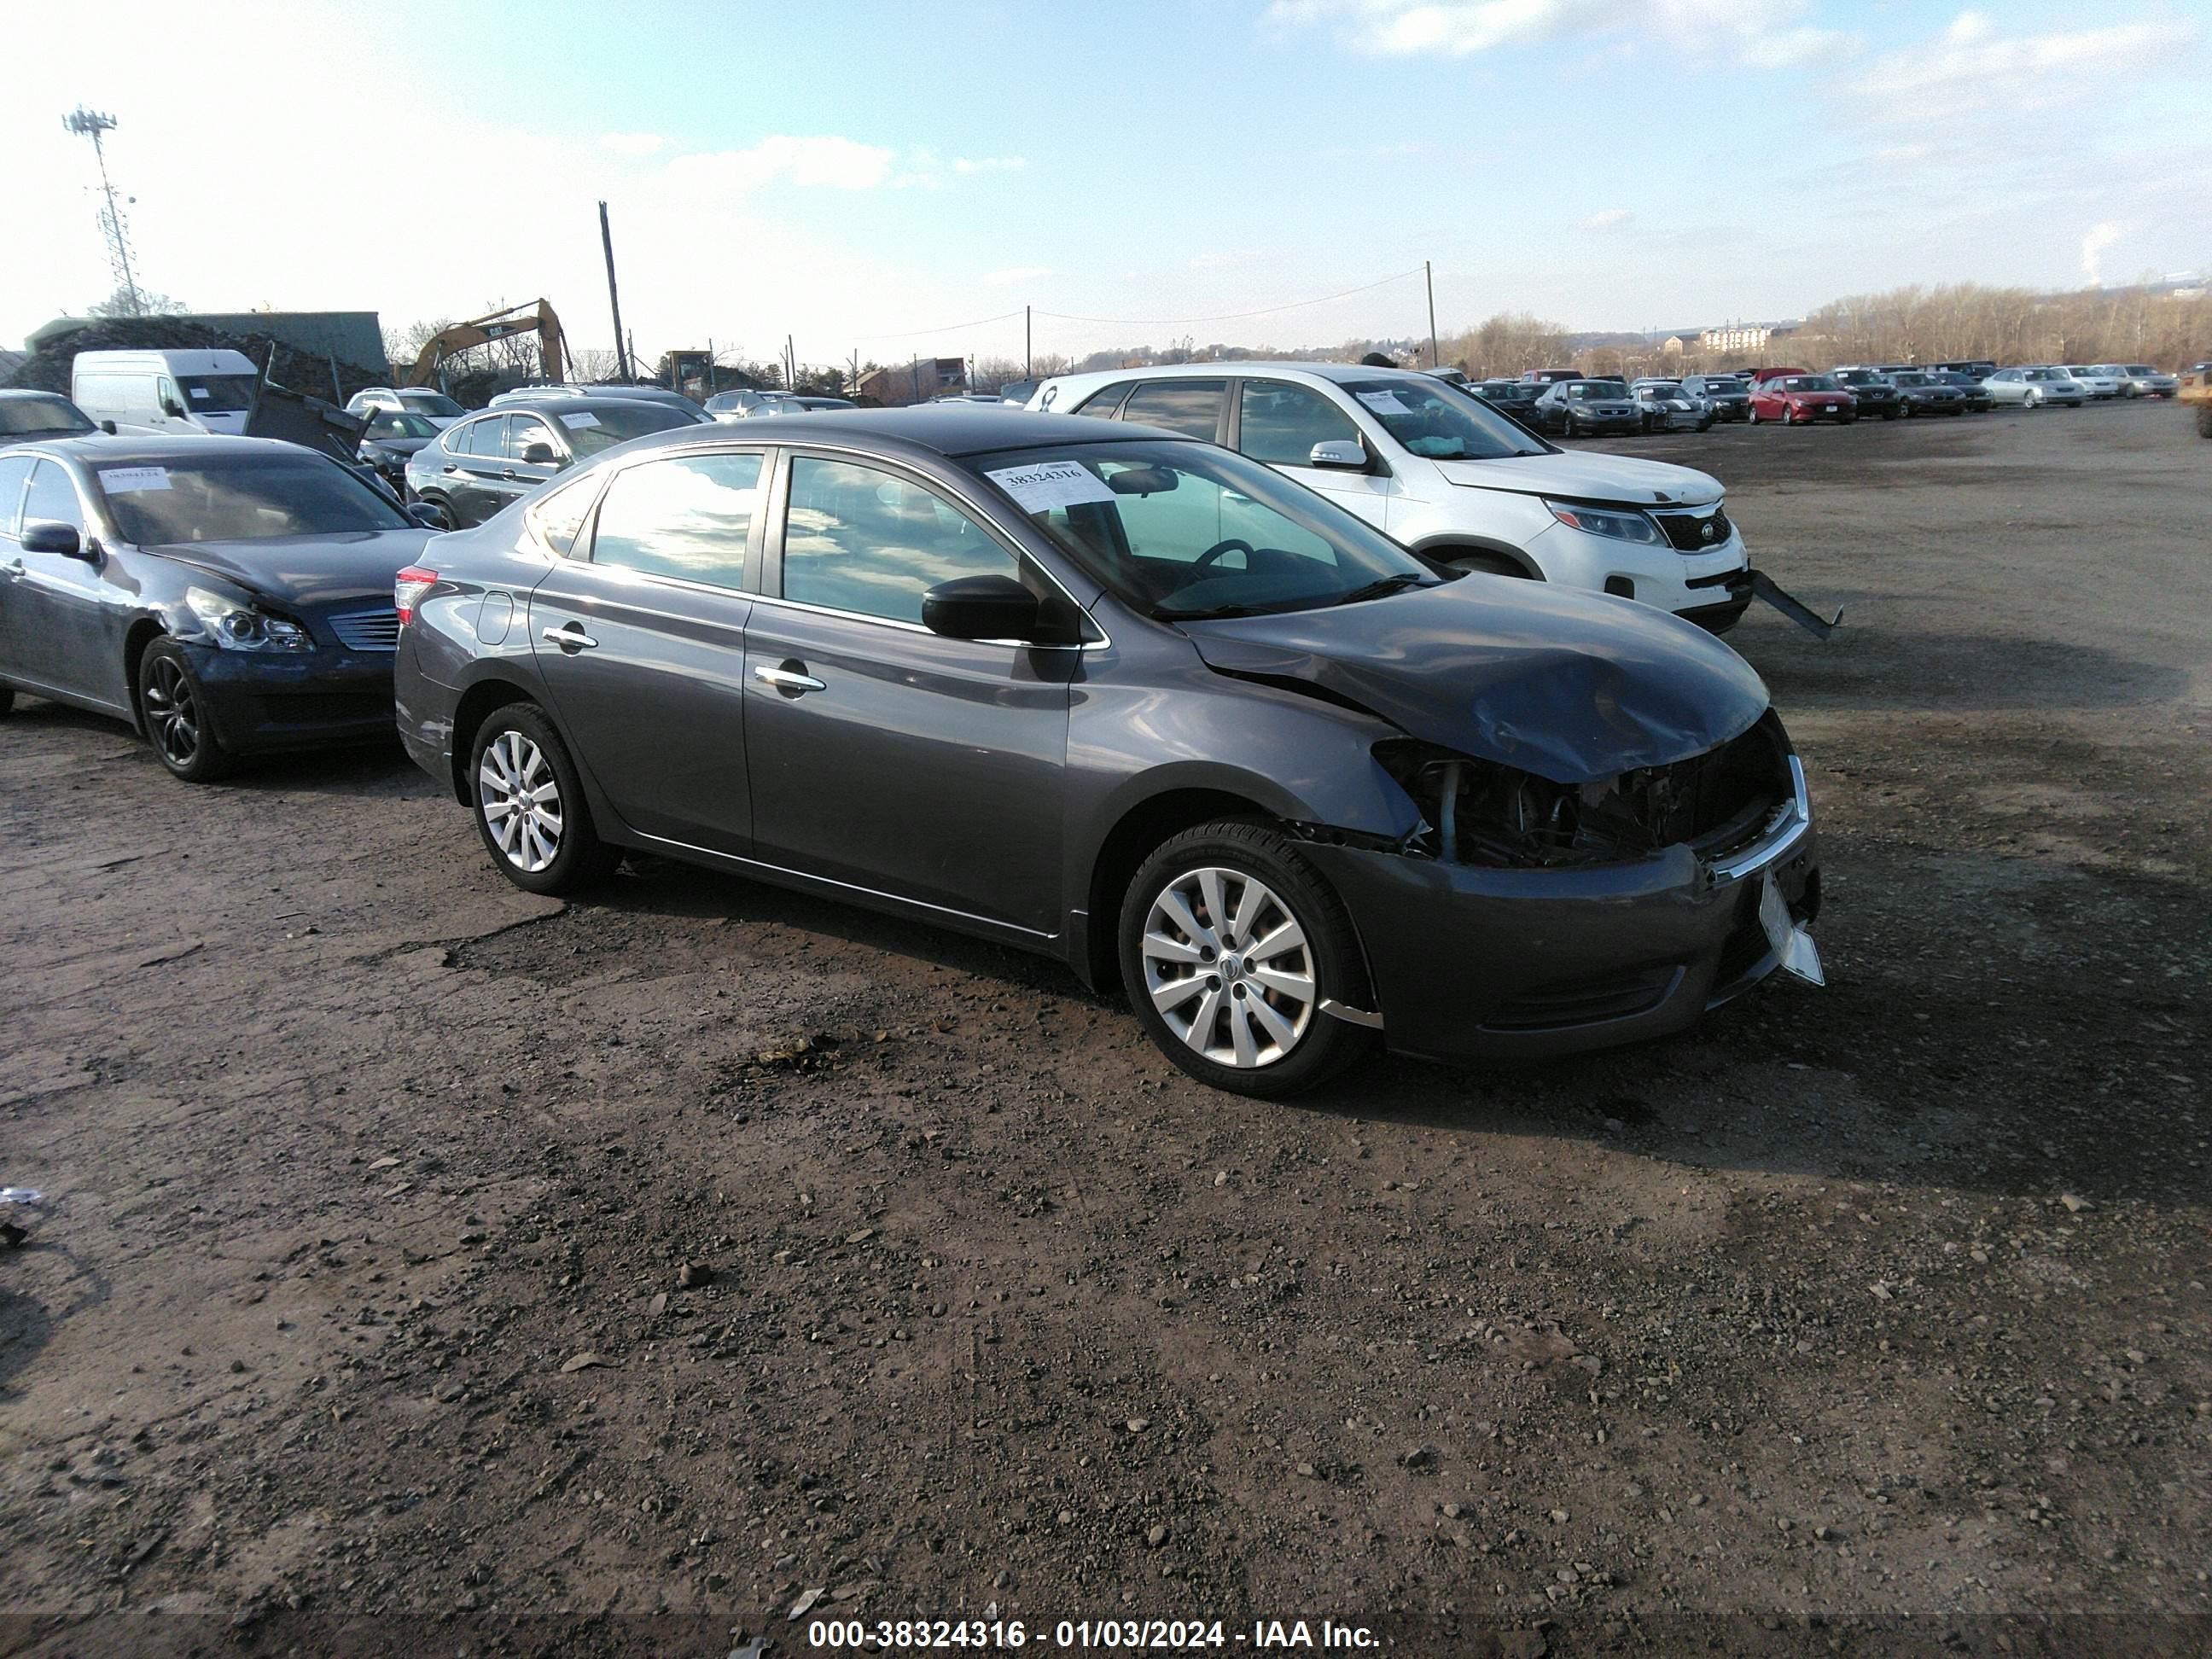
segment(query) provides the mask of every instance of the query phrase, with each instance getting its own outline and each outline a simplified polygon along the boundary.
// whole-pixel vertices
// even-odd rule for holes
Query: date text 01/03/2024
[[[1118,1650],[1196,1650],[1235,1646],[1257,1650],[1331,1649],[1358,1650],[1380,1646],[1380,1638],[1370,1627],[1325,1620],[1253,1620],[1248,1630],[1225,1626],[1220,1620],[1063,1620],[1032,1632],[1025,1621],[994,1619],[956,1620],[812,1620],[806,1629],[810,1648],[873,1648],[878,1650],[1019,1649],[1031,1644],[1060,1649]]]

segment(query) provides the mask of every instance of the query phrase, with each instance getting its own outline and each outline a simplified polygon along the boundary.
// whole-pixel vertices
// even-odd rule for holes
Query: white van
[[[95,423],[112,422],[116,432],[244,434],[260,371],[241,353],[228,349],[79,351],[72,369],[73,399]]]

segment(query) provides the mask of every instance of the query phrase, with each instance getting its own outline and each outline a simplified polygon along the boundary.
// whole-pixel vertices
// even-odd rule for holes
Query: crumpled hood
[[[1372,712],[1414,738],[1569,785],[1595,781],[1637,768],[1672,763],[1710,750],[1753,726],[1769,707],[1765,686],[1742,658],[1704,629],[1648,605],[1500,576],[1472,574],[1453,582],[1361,603],[1291,614],[1181,623],[1204,661],[1217,672],[1305,684]]]
[[[246,541],[179,544],[145,550],[229,580],[270,600],[305,608],[378,596],[391,601],[396,573],[415,561],[434,532],[420,528]]]
[[[1547,495],[1599,504],[1643,506],[1706,506],[1723,500],[1724,488],[1711,476],[1672,464],[1586,451],[1480,460],[1441,460],[1435,464],[1450,483],[1468,487]]]

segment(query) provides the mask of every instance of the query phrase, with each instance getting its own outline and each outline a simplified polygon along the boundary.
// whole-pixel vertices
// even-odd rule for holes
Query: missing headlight
[[[1443,860],[1504,868],[1543,868],[1633,861],[1680,843],[1712,856],[1750,842],[1791,796],[1787,740],[1771,710],[1752,730],[1707,753],[1668,765],[1637,769],[1591,782],[1565,786],[1521,770],[1410,739],[1392,739],[1375,746],[1376,758],[1420,808],[1424,821],[1405,843],[1404,851]]]

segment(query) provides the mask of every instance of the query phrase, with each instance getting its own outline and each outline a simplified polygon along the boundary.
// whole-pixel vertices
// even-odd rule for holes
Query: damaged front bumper
[[[1674,614],[1717,635],[1727,632],[1740,620],[1754,599],[1765,601],[1823,642],[1832,638],[1842,625],[1842,611],[1839,606],[1832,617],[1824,617],[1783,589],[1763,571],[1747,566],[1739,570],[1691,581],[1691,588],[1715,588],[1727,594],[1725,599],[1677,611]]]
[[[1791,756],[1792,797],[1778,806],[1751,843],[1724,857],[1703,858],[1685,844],[1632,863],[1546,868],[1495,868],[1316,840],[1301,849],[1328,877],[1350,911],[1367,955],[1373,1011],[1392,1050],[1435,1060],[1552,1057],[1679,1032],[1778,969],[1820,983],[1820,957],[1806,929],[1820,909],[1820,878],[1802,766]]]

